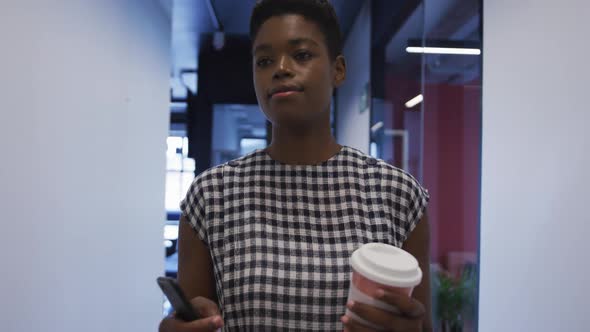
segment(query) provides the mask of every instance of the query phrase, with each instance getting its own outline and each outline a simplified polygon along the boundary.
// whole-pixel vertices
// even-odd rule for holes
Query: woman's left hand
[[[365,304],[357,302],[348,302],[347,308],[362,318],[379,326],[382,326],[384,330],[398,332],[423,332],[423,320],[425,313],[425,308],[423,304],[411,297],[383,290],[380,290],[378,299],[399,309],[399,313],[394,313],[387,311]],[[372,331],[374,330],[363,325],[347,316],[342,316],[342,322],[344,323],[345,331],[352,332],[359,332]]]

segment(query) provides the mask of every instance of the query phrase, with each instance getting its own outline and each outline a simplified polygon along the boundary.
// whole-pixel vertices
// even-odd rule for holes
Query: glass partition
[[[412,174],[429,190],[431,197],[428,209],[431,232],[431,262],[433,315],[435,331],[476,331],[477,317],[480,179],[481,121],[481,2],[464,0],[436,0],[397,2],[373,0],[372,88],[371,153]]]

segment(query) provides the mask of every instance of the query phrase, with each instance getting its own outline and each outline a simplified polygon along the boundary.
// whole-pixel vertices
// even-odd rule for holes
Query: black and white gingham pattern
[[[338,154],[320,165],[306,166],[285,165],[273,160],[266,152],[260,150],[242,158],[208,170],[196,178],[181,205],[184,214],[202,239],[209,247],[213,260],[217,291],[227,331],[299,330],[312,331],[342,331],[340,317],[344,314],[350,274],[349,255],[361,245],[370,242],[383,242],[400,247],[422,216],[428,201],[428,194],[412,176],[380,160],[375,160],[355,149],[344,147]]]

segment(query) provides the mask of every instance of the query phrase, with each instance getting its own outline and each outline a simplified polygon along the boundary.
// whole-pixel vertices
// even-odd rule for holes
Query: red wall
[[[431,224],[431,241],[433,261],[446,265],[446,259],[449,252],[468,252],[477,253],[479,216],[481,129],[481,86],[479,82],[468,85],[428,84],[423,88],[424,102],[422,110],[406,110],[403,104],[414,96],[421,90],[417,83],[392,79],[388,81],[387,99],[394,104],[394,123],[388,124],[397,129],[407,129],[410,134],[410,172],[417,176],[430,193],[431,199],[428,210]],[[401,163],[396,152],[396,166]],[[423,143],[423,155],[420,151]]]
[[[439,262],[443,262],[447,252],[458,251],[478,252],[478,231],[480,180],[481,122],[481,90],[479,86],[460,86],[438,84],[425,86],[424,97],[424,129],[423,180],[425,186],[431,191],[432,203],[429,210],[431,223],[436,226],[433,236],[434,244],[432,254]]]

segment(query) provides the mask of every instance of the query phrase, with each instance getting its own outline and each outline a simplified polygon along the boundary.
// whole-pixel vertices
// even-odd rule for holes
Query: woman
[[[363,331],[368,330],[344,315],[347,307],[363,318],[392,331],[430,331],[428,228],[426,217],[427,193],[412,176],[379,160],[373,159],[357,150],[339,145],[330,132],[330,104],[333,90],[344,82],[346,74],[340,30],[334,10],[326,0],[262,0],[253,9],[250,26],[252,41],[254,85],[260,107],[272,125],[272,141],[268,148],[206,171],[195,179],[181,207],[183,212],[179,234],[179,283],[203,318],[189,323],[180,321],[172,315],[161,322],[160,331],[213,331],[217,329],[248,331],[272,330]],[[346,303],[350,275],[349,256],[357,247],[368,242],[382,242],[404,248],[418,259],[424,273],[422,284],[417,287],[412,299],[384,291],[381,300],[400,308],[398,315],[358,303]]]

